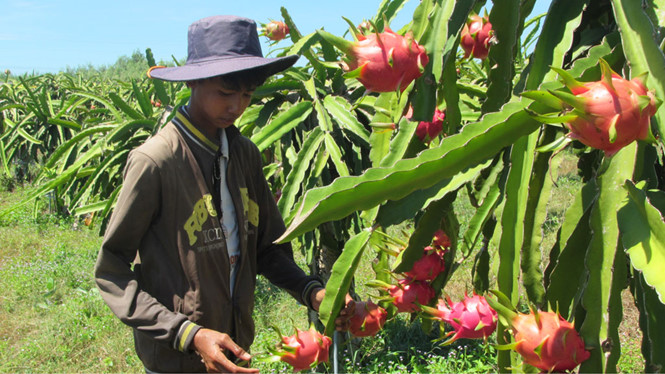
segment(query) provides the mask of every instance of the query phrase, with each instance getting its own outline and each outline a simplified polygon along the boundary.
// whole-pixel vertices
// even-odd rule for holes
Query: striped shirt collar
[[[172,121],[180,130],[185,135],[194,143],[210,154],[215,155],[220,150],[220,146],[198,129],[193,123],[185,106],[181,106],[177,111],[175,116]],[[228,156],[228,141],[225,148],[221,150]],[[222,136],[223,140],[226,140],[226,136]]]

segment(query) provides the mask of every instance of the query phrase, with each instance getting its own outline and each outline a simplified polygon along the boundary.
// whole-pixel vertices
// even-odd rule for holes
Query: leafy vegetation
[[[646,73],[645,84],[660,100],[665,97],[662,0],[557,0],[545,16],[532,15],[534,0],[509,1],[488,11],[495,37],[486,60],[462,59],[458,36],[470,14],[481,11],[486,2],[421,0],[410,23],[400,30],[426,49],[429,57],[422,76],[400,92],[369,92],[358,80],[338,67],[350,42],[323,32],[301,35],[285,7],[281,10],[292,44],[279,53],[303,55],[308,65],[291,69],[257,89],[250,107],[235,125],[262,150],[268,178],[288,227],[282,240],[290,240],[301,253],[301,265],[329,280],[321,318],[328,331],[346,291],[380,299],[385,293],[363,288],[369,279],[392,283],[392,274],[409,270],[437,229],[443,229],[452,241],[445,272],[433,282],[437,295],[452,292],[458,282],[480,293],[497,288],[515,306],[557,310],[575,324],[592,356],[579,367],[581,372],[611,372],[628,362],[625,352],[642,352],[639,370],[656,371],[664,366],[663,324],[653,317],[665,312],[662,269],[665,257],[663,140],[665,113],[662,104],[651,121],[652,138],[630,144],[611,157],[565,137],[568,109],[557,98],[583,109],[559,78],[585,82],[601,80],[600,59],[627,78]],[[8,190],[29,180],[32,185],[0,209],[0,218],[9,226],[37,215],[46,203],[59,225],[88,224],[102,234],[122,182],[121,174],[128,152],[156,132],[190,95],[183,83],[164,83],[133,75],[129,66],[157,64],[147,50],[144,58],[136,52],[127,62],[127,78],[114,79],[82,69],[53,75],[6,77],[0,89],[0,153],[2,184]],[[377,338],[364,340],[356,350],[348,349],[347,370],[368,366],[377,371],[432,370],[435,359],[423,360],[430,353],[437,357],[461,350],[442,350],[428,339],[403,347],[393,345],[410,329],[432,331],[432,322],[397,314],[388,299],[380,300],[394,318]],[[26,313],[76,300],[75,306],[96,319],[101,310],[85,305],[95,298],[92,284],[74,280],[79,276],[56,268],[32,268],[21,251],[4,254],[0,270],[12,269],[11,284],[23,282],[18,267],[39,273],[34,289],[15,286],[19,293],[2,299],[4,306],[32,305]],[[464,352],[471,361],[497,355],[491,366],[500,372],[523,364],[516,352],[473,347]],[[46,264],[58,264],[76,253],[92,262],[95,250],[80,253],[73,244],[25,251]],[[371,20],[373,33],[382,33],[401,9],[405,0],[384,0]],[[420,121],[431,121],[436,108],[446,113],[441,135],[426,143],[414,136]],[[623,337],[622,322],[634,304],[642,341],[639,349]],[[499,344],[511,344],[512,337],[500,326],[496,339]],[[257,295],[268,306],[281,295],[269,293]],[[259,305],[258,321],[274,312]],[[260,334],[257,341],[272,341]]]

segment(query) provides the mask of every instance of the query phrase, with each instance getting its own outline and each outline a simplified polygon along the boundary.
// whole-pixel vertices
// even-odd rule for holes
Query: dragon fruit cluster
[[[435,296],[435,292],[430,282],[436,278],[439,274],[445,270],[445,263],[444,256],[447,250],[450,246],[450,240],[442,230],[438,230],[435,234],[431,245],[424,248],[422,257],[413,263],[413,267],[409,270],[403,273],[404,278],[399,280],[396,284],[389,287],[387,291],[393,304],[396,306],[398,312],[414,313],[420,310],[419,305],[427,305]]]

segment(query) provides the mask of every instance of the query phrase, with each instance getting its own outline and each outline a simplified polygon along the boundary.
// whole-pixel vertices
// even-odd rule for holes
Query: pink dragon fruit
[[[435,232],[433,241],[433,245],[440,248],[446,249],[450,248],[451,244],[450,240],[447,235],[443,230],[440,229]]]
[[[424,121],[420,121],[416,129],[416,135],[421,141],[429,144],[431,140],[438,136],[442,131],[443,122],[445,118],[445,112],[441,111],[437,108],[434,113],[432,121],[428,122]]]
[[[437,308],[423,307],[426,312],[430,314],[435,318],[451,325],[454,331],[449,332],[447,336],[453,335],[445,344],[449,344],[460,338],[468,338],[472,339],[485,338],[489,336],[495,331],[498,319],[497,312],[491,308],[484,297],[474,293],[473,296],[466,295],[462,301],[455,303],[448,297],[439,301]]]
[[[465,52],[464,58],[468,58],[470,56],[483,60],[488,56],[490,46],[494,43],[494,34],[491,23],[488,21],[488,17],[481,17],[476,14],[471,15],[461,31],[460,44]]]
[[[317,332],[312,325],[309,330],[302,330],[296,329],[296,333],[291,336],[281,336],[281,349],[272,351],[277,358],[293,366],[294,373],[304,369],[308,369],[322,362],[328,363],[329,352],[329,348],[332,342],[330,338]]]
[[[558,313],[538,311],[533,311],[528,314],[519,313],[512,320],[512,328],[516,342],[515,349],[523,358],[524,362],[535,367],[548,372],[557,372],[570,371],[589,358],[590,354],[585,348],[584,343],[572,324],[561,317]]]
[[[266,37],[271,40],[278,41],[284,39],[289,32],[289,28],[284,22],[280,21],[274,21],[274,20],[265,25],[263,32]]]
[[[355,34],[358,41],[354,43],[338,37],[321,30],[317,31],[323,38],[336,46],[347,55],[345,60],[342,64],[343,69],[347,72],[346,76],[356,78],[362,83],[367,90],[375,92],[390,92],[398,90],[402,91],[406,89],[413,80],[420,77],[429,59],[424,48],[414,41],[412,34],[408,33],[404,36],[397,34],[387,27],[383,33],[376,32],[366,36],[359,33]]]
[[[622,148],[636,140],[643,140],[648,138],[650,133],[650,118],[654,115],[659,104],[653,94],[645,88],[642,77],[636,77],[629,81],[616,74],[602,58],[600,62],[602,77],[600,81],[582,83],[577,81],[568,73],[561,69],[554,68],[559,74],[574,96],[555,91],[550,92],[555,95],[564,103],[564,107],[568,110],[567,117],[572,119],[565,124],[570,131],[568,136],[578,140],[588,146],[605,151],[605,156],[610,157]]]
[[[387,314],[386,310],[369,300],[366,302],[356,302],[355,307],[355,313],[349,320],[350,324],[349,329],[350,333],[357,337],[366,337],[374,335],[383,328],[387,318]]]
[[[525,363],[547,372],[562,372],[571,370],[590,357],[590,353],[585,348],[584,342],[575,329],[573,324],[562,318],[558,313],[546,311],[533,310],[527,314],[517,312],[514,306],[510,304],[510,299],[499,291],[492,291],[498,299],[487,298],[487,302],[496,310],[502,324],[507,325],[514,335],[515,343],[503,347],[513,349],[521,355]]]
[[[387,290],[392,299],[393,304],[397,307],[398,312],[405,312],[410,313],[419,311],[419,305],[427,305],[435,295],[435,291],[428,283],[407,278],[399,280],[397,285],[394,285]]]
[[[412,279],[422,281],[430,281],[436,278],[439,274],[445,270],[445,264],[444,257],[445,251],[436,247],[428,246],[424,248],[423,256],[415,262],[411,269],[403,274]]]

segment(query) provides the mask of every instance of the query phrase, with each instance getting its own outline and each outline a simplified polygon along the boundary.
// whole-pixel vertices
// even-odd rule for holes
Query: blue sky
[[[100,1],[62,0],[0,0],[0,72],[9,69],[15,74],[56,72],[65,68],[91,64],[96,66],[113,64],[118,57],[151,48],[156,59],[171,61],[171,54],[180,59],[186,57],[186,36],[188,24],[198,19],[215,14],[233,14],[252,18],[259,23],[281,18],[280,7],[285,6],[302,34],[308,34],[322,27],[339,36],[349,28],[341,16],[347,17],[355,23],[374,16],[381,0],[343,0],[323,1],[303,0],[218,0],[214,1],[188,0],[129,1],[125,0]],[[397,30],[409,21],[419,0],[409,0],[390,26]],[[534,14],[545,12],[549,0],[539,0]],[[266,43],[264,47],[264,55],[270,50]]]

